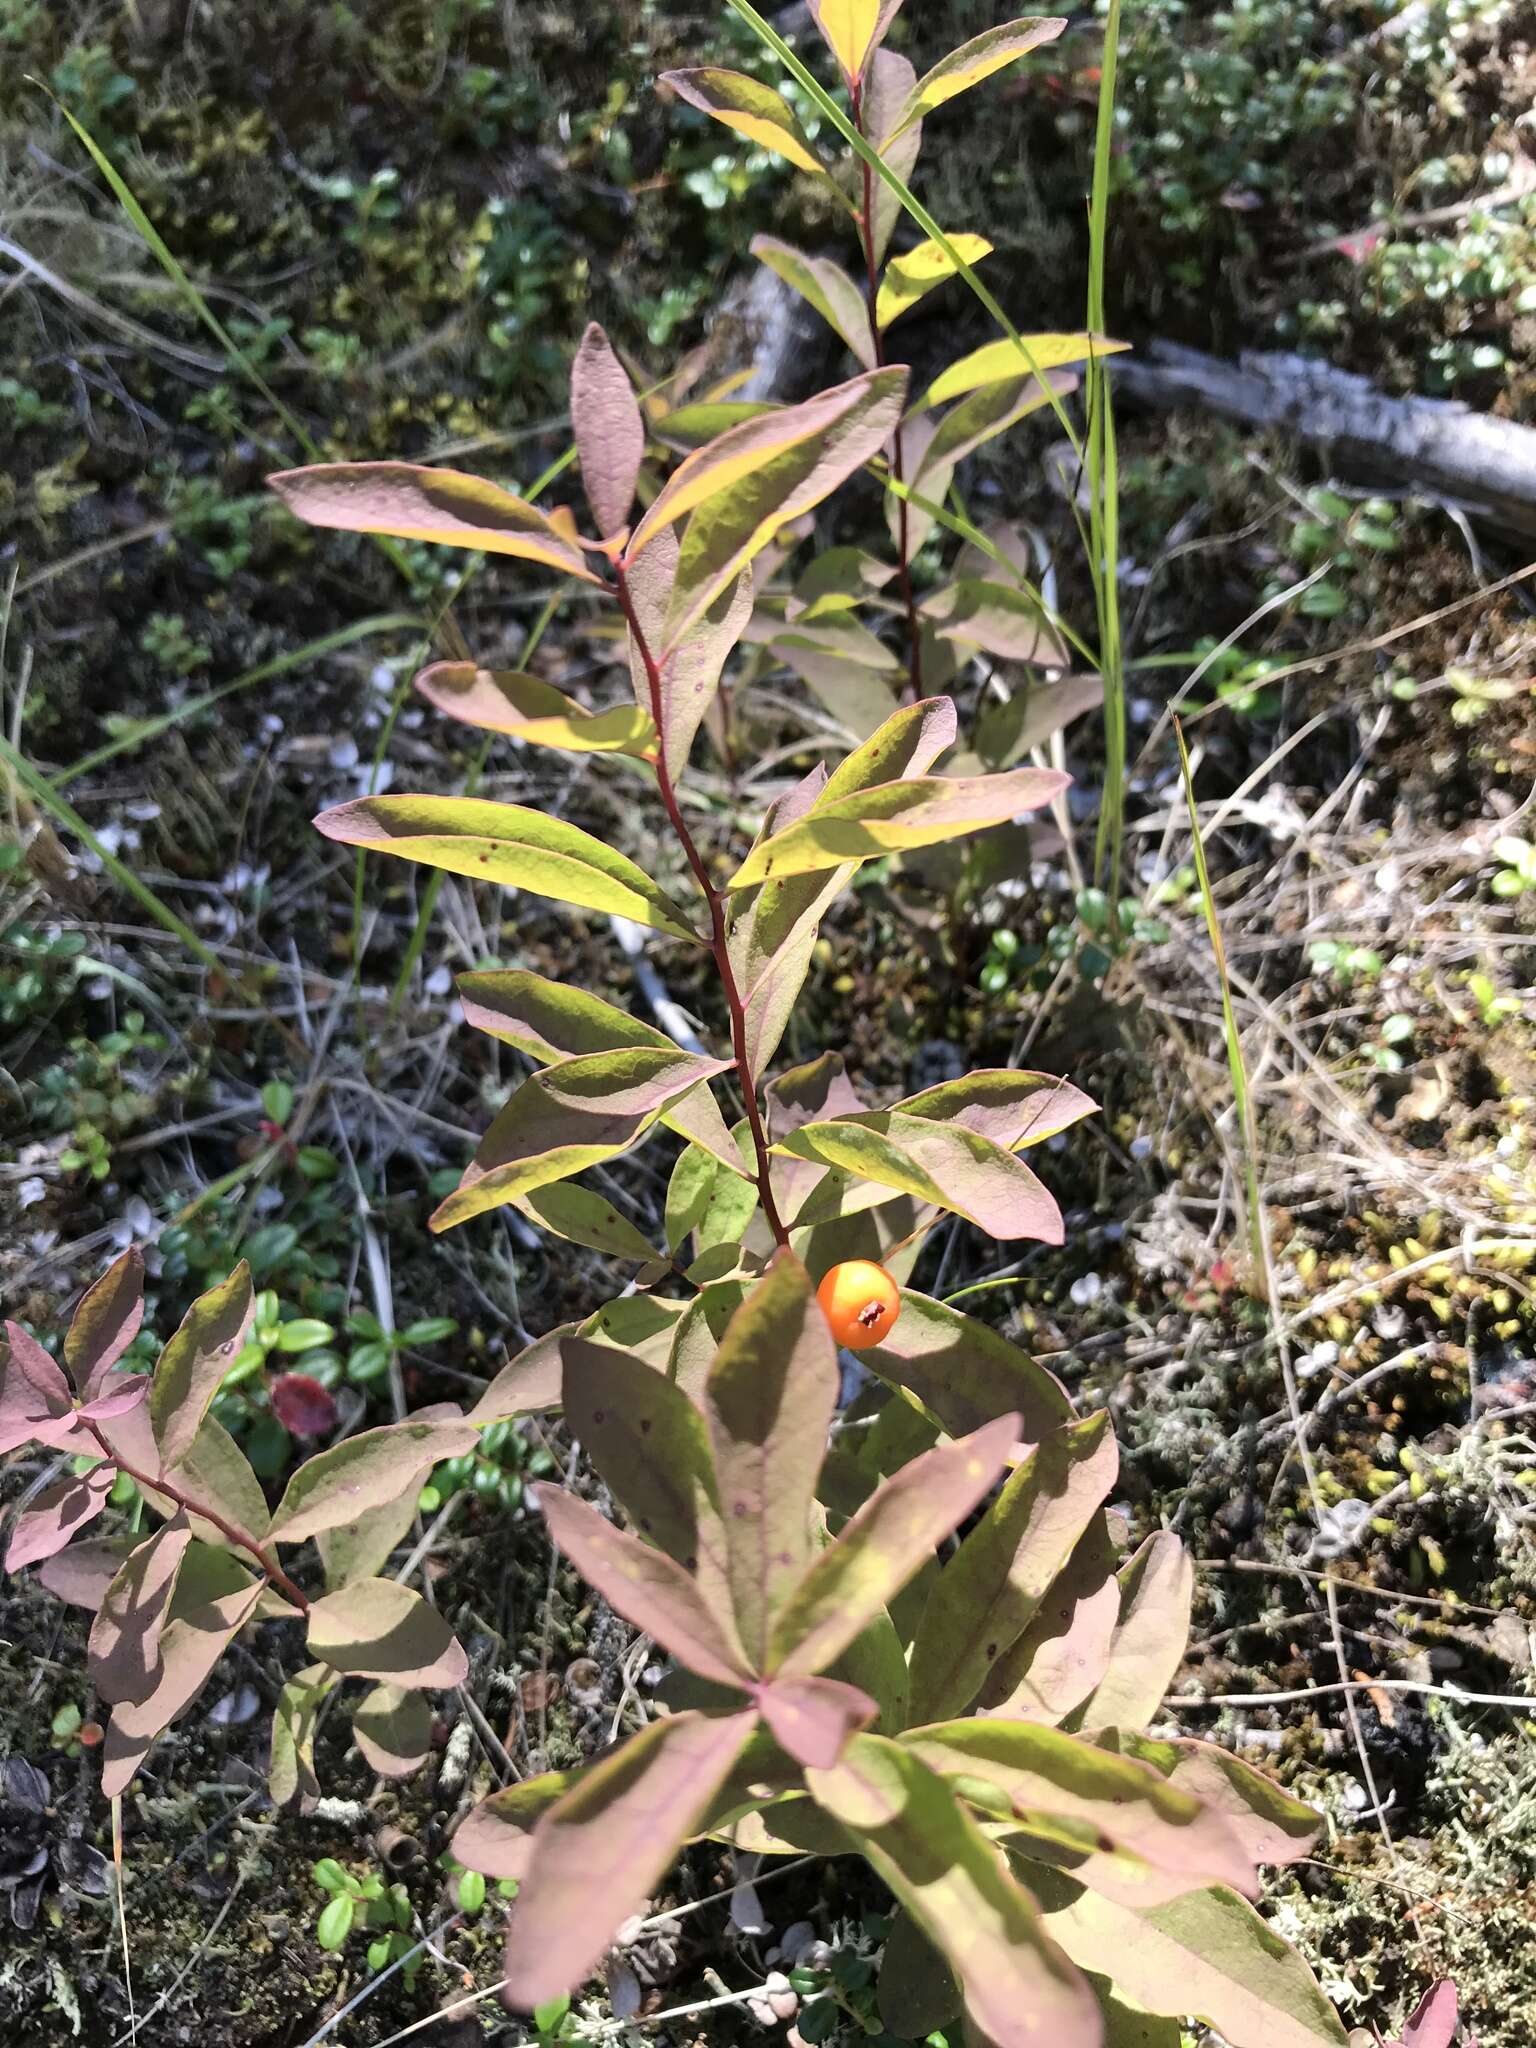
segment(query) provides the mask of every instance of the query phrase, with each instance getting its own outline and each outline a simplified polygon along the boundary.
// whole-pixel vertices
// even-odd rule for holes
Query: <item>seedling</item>
[[[1492,849],[1494,858],[1500,865],[1491,882],[1492,891],[1496,896],[1506,899],[1515,899],[1529,891],[1536,892],[1536,843],[1513,835],[1506,835],[1496,841]]]

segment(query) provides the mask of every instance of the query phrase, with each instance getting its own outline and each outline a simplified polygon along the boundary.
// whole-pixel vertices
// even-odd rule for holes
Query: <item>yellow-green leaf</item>
[[[1032,50],[1059,37],[1068,25],[1064,18],[1025,18],[988,29],[952,52],[918,81],[892,130],[884,137],[887,141],[936,108],[998,72]]]
[[[792,108],[774,88],[743,74],[714,66],[664,72],[659,80],[689,104],[740,133],[757,145],[788,160],[799,169],[825,177],[827,173]]]
[[[876,362],[864,295],[849,274],[829,259],[807,255],[769,235],[759,234],[750,242],[750,251],[811,306],[866,368],[874,369]]]
[[[1031,1238],[1056,1245],[1064,1241],[1060,1208],[1028,1166],[1013,1153],[957,1123],[942,1123],[893,1111],[865,1112],[807,1125],[785,1137],[775,1149],[830,1166],[958,1214],[999,1239]]]
[[[979,234],[960,232],[948,238],[948,247],[928,238],[912,250],[891,258],[877,294],[876,315],[879,327],[884,330],[940,283],[957,274],[952,251],[972,267],[993,251],[991,242]]]
[[[954,362],[934,380],[917,409],[924,410],[987,385],[1125,351],[1131,345],[1086,333],[1046,333],[1021,336],[1021,346],[1008,337],[986,344]]]
[[[808,0],[811,15],[848,82],[852,84],[860,79],[873,50],[878,46],[904,0]]]
[[[594,713],[540,678],[518,672],[486,670],[471,662],[450,661],[432,664],[415,678],[415,687],[435,708],[467,724],[520,738],[528,743],[572,752],[621,752],[642,758],[655,753],[656,735],[649,715],[633,704],[619,704]]]
[[[679,937],[699,939],[681,910],[641,867],[574,825],[528,808],[469,797],[402,795],[365,797],[321,813],[314,823],[325,836],[344,844],[387,853],[484,882],[491,882],[607,914],[616,914]]]

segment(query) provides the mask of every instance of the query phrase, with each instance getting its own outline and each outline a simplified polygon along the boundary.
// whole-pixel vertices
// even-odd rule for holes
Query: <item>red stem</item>
[[[111,1445],[94,1422],[86,1420],[82,1423],[98,1444],[105,1458],[147,1492],[153,1492],[174,1501],[177,1506],[211,1524],[235,1547],[245,1551],[254,1558],[268,1582],[305,1615],[310,1611],[310,1602],[275,1560],[267,1557],[256,1540],[246,1531],[226,1519],[215,1509],[188,1496],[163,1477],[150,1477],[126,1462]]]
[[[711,947],[728,1007],[734,1060],[758,1163],[757,1186],[767,1220],[779,1245],[787,1248],[789,1239],[772,1191],[769,1146],[758,1103],[756,1086],[747,1045],[745,1007],[730,959],[722,893],[715,887],[681,812],[667,759],[663,723],[662,680],[660,670],[636,615],[622,561],[616,561],[617,594],[646,675],[652,719],[657,731],[656,769],[660,790],[669,820],[708,905],[712,930]]]
[[[867,160],[861,158],[862,202],[858,224],[866,271],[865,296],[875,367],[885,367],[886,357],[883,336],[878,320],[878,276],[874,242],[873,171]],[[922,673],[920,627],[910,572],[909,502],[905,496],[898,496],[898,582],[907,621],[910,687],[914,701],[922,695]],[[899,421],[892,433],[891,469],[896,482],[905,484],[902,430]],[[864,137],[861,82],[851,88],[851,108],[855,126]]]

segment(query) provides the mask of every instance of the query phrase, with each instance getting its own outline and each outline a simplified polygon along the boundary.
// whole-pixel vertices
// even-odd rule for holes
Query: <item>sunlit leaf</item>
[[[879,327],[885,329],[942,282],[957,274],[951,251],[955,252],[971,267],[992,252],[993,244],[980,234],[959,233],[947,238],[949,247],[930,239],[920,243],[913,249],[891,258],[879,288],[876,310]]]
[[[364,797],[321,813],[314,822],[323,835],[339,843],[387,853],[484,882],[491,882],[607,914],[616,914],[679,937],[698,939],[682,911],[642,868],[577,826],[528,808],[467,797],[404,795]]]
[[[308,1643],[313,1655],[345,1675],[382,1679],[404,1684],[443,1689],[461,1684],[468,1671],[468,1660],[442,1615],[419,1594],[395,1580],[363,1578],[312,1602],[307,1619]]]
[[[808,0],[810,14],[850,85],[860,79],[873,51],[883,38],[904,0]]]
[[[460,1419],[427,1421],[414,1418],[404,1422],[365,1430],[310,1456],[292,1475],[272,1520],[271,1535],[277,1542],[296,1544],[325,1530],[343,1526],[413,1490],[432,1464],[473,1451],[478,1441],[478,1430]]]
[[[386,461],[312,466],[270,475],[266,481],[292,513],[312,526],[481,550],[533,560],[591,584],[603,579],[588,568],[574,537],[537,509],[488,481],[451,470]]]
[[[507,1993],[514,2004],[529,2009],[575,1989],[606,1951],[618,1926],[641,1908],[729,1774],[753,1729],[756,1716],[750,1712],[715,1718],[685,1712],[647,1725],[615,1754],[594,1765],[537,1823],[526,1877],[511,1924],[506,1961]]]
[[[653,431],[656,438],[669,446],[688,452],[705,444],[731,427],[776,409],[772,402],[718,400],[679,406],[663,414],[654,424]]]
[[[59,1444],[77,1430],[69,1385],[62,1371],[39,1342],[16,1322],[6,1322],[7,1352],[0,1364],[0,1455],[30,1441]]]
[[[683,633],[669,632],[669,618],[676,587],[682,547],[675,530],[666,526],[636,559],[627,558],[626,572],[630,599],[648,649],[659,670],[660,745],[674,782],[684,775],[695,736],[714,698],[725,661],[742,636],[752,608],[752,582],[749,570],[724,579],[718,591],[701,608]],[[652,701],[649,671],[631,637],[630,669],[637,705],[650,714]]]
[[[656,1259],[656,1250],[638,1229],[603,1195],[569,1181],[552,1183],[516,1198],[515,1206],[539,1226],[570,1242],[580,1244],[608,1256],[644,1263]]]
[[[1064,18],[1025,18],[985,30],[943,59],[917,82],[886,141],[910,124],[1009,65],[1032,50],[1059,37],[1068,25]]]
[[[1139,1731],[1155,1718],[1182,1661],[1188,1637],[1194,1581],[1193,1563],[1179,1538],[1166,1530],[1151,1535],[1119,1573],[1120,1613],[1110,1645],[1108,1666],[1093,1695],[1074,1718],[1076,1725],[1092,1728],[1111,1727]]]
[[[851,1737],[870,1725],[880,1712],[876,1701],[854,1685],[823,1677],[779,1679],[762,1686],[754,1697],[763,1721],[783,1749],[805,1767],[828,1769],[835,1765]]]
[[[958,359],[939,375],[921,400],[919,410],[925,410],[979,388],[1094,358],[1102,358],[1129,348],[1129,344],[1086,333],[1047,333],[1023,335],[1022,347],[1009,338],[988,343]]]
[[[955,465],[976,449],[1048,404],[1053,393],[1060,400],[1077,388],[1078,378],[1066,370],[1051,370],[1039,379],[1031,375],[1009,375],[1000,381],[986,383],[961,400],[937,421],[909,480],[919,495],[931,501],[943,501]]]
[[[1047,1074],[1012,1068],[977,1069],[953,1081],[944,1082],[902,1099],[892,1107],[906,1114],[960,1124],[1010,1151],[1028,1148],[1053,1137],[1097,1111],[1098,1105],[1074,1084]]]
[[[759,234],[748,245],[752,253],[804,299],[866,368],[874,369],[876,362],[866,303],[860,288],[843,268],[828,259],[808,255],[769,235]]]
[[[527,1874],[532,1848],[533,1831],[540,1817],[581,1780],[582,1772],[571,1770],[550,1771],[503,1787],[472,1810],[454,1833],[451,1845],[454,1858],[467,1868],[491,1878],[522,1880]]]
[[[1274,1780],[1219,1745],[1185,1738],[1164,1742],[1116,1730],[1112,1745],[1121,1753],[1153,1765],[1177,1788],[1195,1796],[1203,1805],[1220,1814],[1255,1864],[1285,1865],[1296,1861],[1310,1851],[1322,1827],[1322,1816],[1284,1791]]]
[[[600,325],[588,325],[572,365],[570,381],[571,417],[586,495],[601,534],[606,538],[619,533],[627,523],[645,447],[645,428],[630,381]]]
[[[703,67],[663,72],[658,80],[690,105],[744,135],[756,145],[784,158],[800,169],[825,177],[825,169],[793,110],[777,91],[756,79],[728,69]]]
[[[104,1380],[132,1342],[142,1324],[144,1272],[143,1258],[136,1246],[125,1251],[90,1288],[79,1303],[63,1342],[64,1362],[82,1399],[88,1400],[104,1390]]]
[[[895,1111],[868,1111],[800,1128],[782,1140],[779,1148],[960,1214],[997,1239],[1032,1238],[1057,1245],[1063,1241],[1063,1226],[1058,1206],[1027,1165],[1014,1154],[961,1124],[940,1122]]]
[[[657,735],[648,715],[632,704],[620,704],[595,713],[537,677],[512,671],[487,670],[469,662],[448,661],[432,664],[415,677],[415,687],[436,709],[477,728],[515,736],[531,744],[572,752],[622,753],[641,758],[654,753]]]
[[[1068,1562],[1053,1582],[1050,1593],[1011,1650],[1002,1653],[981,1695],[981,1709],[1004,1718],[1059,1724],[1090,1695],[1107,1667],[1111,1642],[1119,1615],[1119,1589],[1115,1574],[1116,1556],[1105,1515],[1095,1515]]]
[[[855,1736],[836,1769],[806,1773],[815,1801],[855,1835],[861,1851],[919,1927],[949,1958],[960,1980],[966,2015],[984,2040],[1000,2048],[1100,2048],[1103,2026],[1092,1990],[1050,1936],[1031,1897],[1011,1874],[1005,1859],[956,1800],[950,1788],[912,1753],[879,1736]]]
[[[904,1289],[899,1316],[882,1344],[861,1354],[861,1362],[891,1384],[909,1389],[953,1434],[970,1431],[1006,1412],[1018,1413],[1020,1440],[1033,1446],[1073,1415],[1062,1385],[1045,1369],[991,1327],[929,1297]]]
[[[863,93],[864,128],[882,161],[904,183],[909,183],[922,146],[922,126],[920,120],[892,134],[916,84],[916,71],[908,59],[896,52],[879,48],[868,62]],[[903,204],[883,178],[871,173],[872,222],[871,245],[876,264],[884,256],[895,228],[903,216]],[[863,175],[861,166],[852,172],[857,179]]]
[[[153,1686],[158,1661],[159,1643],[176,1579],[193,1536],[184,1514],[167,1523],[131,1552],[112,1580],[91,1628],[89,1643],[89,1664],[92,1680],[103,1697],[113,1703],[144,1697]]]

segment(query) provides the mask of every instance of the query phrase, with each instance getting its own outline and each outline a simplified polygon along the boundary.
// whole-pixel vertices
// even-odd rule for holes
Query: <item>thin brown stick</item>
[[[672,826],[708,906],[712,927],[711,946],[729,1012],[733,1055],[757,1159],[757,1184],[766,1217],[780,1247],[788,1247],[788,1232],[778,1212],[772,1188],[770,1154],[747,1043],[745,1006],[730,959],[722,892],[716,888],[681,811],[666,756],[661,673],[636,614],[622,561],[616,563],[617,595],[646,676],[652,717],[658,736],[655,764],[660,792]]]

